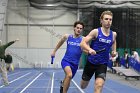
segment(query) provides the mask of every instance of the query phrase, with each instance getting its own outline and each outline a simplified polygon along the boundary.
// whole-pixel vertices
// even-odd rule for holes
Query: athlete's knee
[[[95,82],[95,86],[98,88],[102,88],[103,87],[103,83],[101,83],[97,82],[96,84]]]
[[[72,73],[68,73],[66,76],[66,77],[71,79],[72,77]]]
[[[102,88],[104,84],[104,80],[96,80],[95,83],[95,88],[97,89],[101,89]]]
[[[97,83],[95,84],[94,93],[101,93],[102,92],[103,84]]]

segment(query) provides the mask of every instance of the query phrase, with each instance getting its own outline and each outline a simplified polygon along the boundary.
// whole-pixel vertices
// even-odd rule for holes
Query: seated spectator
[[[134,58],[139,64],[140,62],[140,60],[138,52],[134,49],[132,51],[132,58]]]

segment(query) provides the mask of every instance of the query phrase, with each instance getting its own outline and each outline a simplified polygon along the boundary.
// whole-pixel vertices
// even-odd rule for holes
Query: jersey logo
[[[68,41],[68,43],[69,45],[80,46],[80,43],[72,42]]]
[[[110,45],[111,41],[112,40],[108,40],[103,38],[99,38],[99,41],[105,43],[109,43]]]

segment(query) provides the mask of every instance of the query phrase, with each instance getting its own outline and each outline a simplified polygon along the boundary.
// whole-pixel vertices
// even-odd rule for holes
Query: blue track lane
[[[0,83],[0,93],[60,93],[59,90],[60,85],[60,81],[63,80],[64,76],[64,73],[62,69],[15,69],[15,71],[13,72],[9,72],[8,75],[9,80],[10,84],[9,86],[3,86],[1,80]],[[103,89],[103,93],[140,93],[140,90],[133,88],[128,86],[109,79],[107,79],[105,83],[105,85]],[[71,82],[70,89],[69,87],[68,93],[93,93],[94,88],[93,90],[94,76],[91,80],[87,88],[83,90],[80,87],[80,83],[82,72],[82,70],[79,70],[76,74],[75,76]]]

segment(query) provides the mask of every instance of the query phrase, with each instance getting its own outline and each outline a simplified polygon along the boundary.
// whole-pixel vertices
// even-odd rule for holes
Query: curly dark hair
[[[74,23],[74,27],[78,26],[76,25],[78,24],[82,25],[84,29],[84,23],[80,21],[77,21]]]

